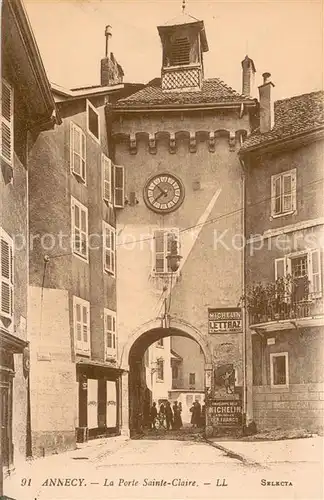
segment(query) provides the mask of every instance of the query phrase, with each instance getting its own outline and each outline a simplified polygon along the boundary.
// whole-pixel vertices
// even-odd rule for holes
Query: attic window
[[[187,37],[183,37],[181,38],[177,38],[173,43],[171,48],[170,61],[171,66],[184,65],[188,65],[190,61],[190,46],[189,41]]]

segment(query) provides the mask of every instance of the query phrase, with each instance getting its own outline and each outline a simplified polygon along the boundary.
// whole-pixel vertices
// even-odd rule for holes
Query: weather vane
[[[182,13],[186,12],[185,11],[186,5],[186,0],[183,0],[182,3]]]

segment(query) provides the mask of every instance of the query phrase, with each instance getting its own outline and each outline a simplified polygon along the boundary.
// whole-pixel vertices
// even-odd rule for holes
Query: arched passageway
[[[185,337],[195,342],[199,345],[204,362],[203,375],[203,391],[210,386],[211,372],[211,355],[209,346],[202,335],[195,329],[186,324],[174,326],[170,328],[163,328],[156,326],[147,330],[137,331],[132,338],[132,344],[126,347],[128,354],[129,378],[128,382],[129,388],[129,427],[131,434],[137,432],[145,417],[152,403],[152,387],[147,378],[147,371],[145,368],[145,354],[148,348],[158,341],[167,337]]]

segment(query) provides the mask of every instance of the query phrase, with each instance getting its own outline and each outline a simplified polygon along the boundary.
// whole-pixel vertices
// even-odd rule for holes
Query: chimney
[[[241,63],[242,67],[242,94],[247,96],[252,97],[254,92],[254,84],[256,69],[253,60],[246,55],[244,59]]]
[[[114,57],[113,53],[111,53],[109,58],[109,40],[112,36],[112,29],[109,24],[105,29],[105,39],[106,37],[105,46],[105,57],[101,61],[101,86],[106,86],[115,85],[123,82],[124,73],[121,66],[117,62]]]
[[[259,86],[260,113],[260,132],[263,133],[269,132],[274,126],[274,104],[273,99],[271,93],[274,86],[270,79],[271,74],[267,72],[263,74],[263,84]]]

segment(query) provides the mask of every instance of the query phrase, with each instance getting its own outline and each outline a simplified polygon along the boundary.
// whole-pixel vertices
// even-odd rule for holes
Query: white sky
[[[210,50],[205,55],[205,78],[218,77],[237,90],[241,92],[241,61],[247,52],[254,60],[257,71],[256,83],[260,85],[262,72],[269,71],[276,86],[274,90],[277,99],[323,88],[323,2],[314,0],[225,0],[187,0],[186,12],[204,21]],[[100,80],[100,60],[104,54],[105,42],[104,31],[107,24],[112,25],[113,35],[109,50],[113,52],[125,73],[124,82],[146,82],[160,74],[161,60],[161,44],[156,27],[181,13],[181,0],[25,0],[26,7],[43,59],[50,81],[69,88],[98,84]]]

